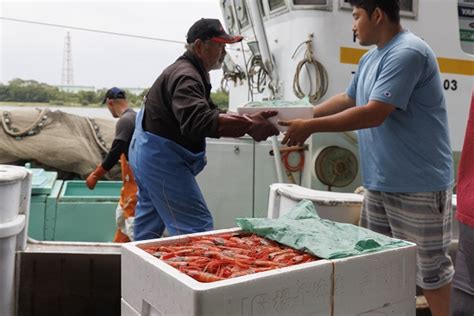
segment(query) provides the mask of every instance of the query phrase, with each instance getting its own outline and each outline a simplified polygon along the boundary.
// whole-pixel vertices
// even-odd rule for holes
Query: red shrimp
[[[206,283],[218,281],[223,280],[225,279],[223,278],[210,273],[197,271],[193,270],[188,270],[184,272],[190,276],[197,280],[197,281]]]

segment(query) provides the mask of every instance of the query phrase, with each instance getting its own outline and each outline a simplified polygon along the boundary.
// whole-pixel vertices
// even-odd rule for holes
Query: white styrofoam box
[[[415,283],[416,275],[416,246],[412,244],[409,246],[355,257],[333,260],[335,284],[334,293],[334,305],[335,311],[334,315],[358,315],[366,311],[387,306],[391,303],[409,300],[415,305],[416,289]]]
[[[267,110],[273,110],[278,111],[278,114],[268,119],[271,122],[281,131],[286,131],[288,127],[277,125],[278,120],[285,121],[297,119],[311,119],[314,115],[314,111],[312,106],[278,106],[270,107],[272,106],[264,107],[250,107],[242,106],[237,108],[237,113],[241,115],[246,114],[253,114],[260,111]]]
[[[275,183],[270,186],[270,190],[268,208],[268,218],[277,218],[285,214],[296,206],[301,200],[306,199],[312,201],[318,214],[322,218],[338,222],[350,223],[356,225],[358,225],[363,198],[363,196],[355,193],[346,193],[323,191],[315,190],[292,184]]]
[[[209,283],[201,283],[145,252],[140,247],[164,245],[186,240],[188,235],[125,244],[122,249],[122,298],[143,316],[149,316],[142,311],[150,307],[164,315],[293,315],[329,315],[331,306],[331,286],[332,264],[327,260],[320,260],[235,278]],[[239,229],[230,229],[195,234],[191,236],[214,234],[235,231]]]
[[[416,316],[416,298],[410,298],[400,302],[392,303],[387,304],[379,308],[373,309],[359,314],[357,315],[364,316],[378,316],[382,315],[405,316]]]
[[[137,311],[129,304],[123,299],[121,299],[121,316],[141,316],[141,314]]]
[[[415,245],[350,258],[334,260],[322,260],[211,283],[201,283],[154,257],[141,249],[148,246],[167,245],[186,241],[187,237],[240,231],[236,228],[230,229],[130,243],[122,245],[122,298],[143,316],[158,315],[319,315],[338,315],[342,316],[354,315],[356,311],[364,312],[385,307],[390,304],[415,297]],[[412,300],[413,307],[416,301]]]

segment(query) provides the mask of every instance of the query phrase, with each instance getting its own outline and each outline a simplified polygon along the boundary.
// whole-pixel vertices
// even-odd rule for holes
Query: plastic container
[[[278,183],[270,185],[270,190],[268,208],[268,218],[277,218],[284,214],[298,204],[301,200],[306,199],[313,202],[320,218],[328,219],[333,221],[353,224],[358,225],[363,198],[362,195],[351,193],[345,193],[322,191],[305,188],[294,184],[287,184]]]
[[[15,278],[16,272],[15,257],[16,251],[20,251],[26,248],[28,225],[28,220],[32,180],[32,173],[21,167],[5,165],[0,165],[0,315],[8,316],[16,314],[15,290]]]
[[[93,191],[89,190],[84,181],[65,181],[60,193],[56,208],[56,213],[54,219],[54,233],[51,240],[63,241],[109,242],[113,240],[116,229],[115,213],[120,197],[120,192],[122,185],[122,181],[99,181]]]

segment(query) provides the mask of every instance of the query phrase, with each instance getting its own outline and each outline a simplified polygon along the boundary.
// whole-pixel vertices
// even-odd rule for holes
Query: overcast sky
[[[208,17],[222,19],[218,0],[190,0],[106,1],[10,1],[0,0],[0,17],[27,20],[150,37],[184,41],[188,29],[193,22],[202,17]],[[184,50],[184,44],[179,44],[74,30],[70,30],[72,50],[74,85],[94,86],[100,88],[113,86],[126,87],[149,87],[164,68],[175,60]],[[0,18],[0,82],[5,84],[13,78],[30,79],[54,85],[61,84],[64,44],[68,29],[2,20]],[[223,71],[211,71],[213,90],[217,88]]]

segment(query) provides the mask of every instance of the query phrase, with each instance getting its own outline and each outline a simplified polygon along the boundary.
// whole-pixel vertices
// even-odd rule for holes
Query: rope
[[[326,70],[324,66],[318,61],[313,57],[313,33],[311,33],[308,40],[300,44],[296,49],[292,57],[293,60],[300,47],[304,44],[306,44],[306,50],[303,58],[297,65],[294,77],[293,84],[293,90],[295,95],[300,99],[301,99],[307,96],[302,90],[300,84],[300,77],[301,69],[305,66],[308,73],[310,84],[310,90],[308,93],[309,100],[311,103],[315,102],[319,100],[324,96],[327,91],[328,85],[328,75]],[[309,69],[309,65],[313,65],[316,81],[314,85],[314,94],[310,94],[313,90],[312,78]]]
[[[245,74],[239,65],[234,65],[234,69],[232,70],[228,68],[224,65],[223,70],[223,77],[221,80],[221,90],[224,91],[228,92],[228,84],[230,80],[234,83],[234,87],[236,86],[238,82],[242,83],[242,81],[246,78]]]
[[[299,149],[295,149],[297,150],[287,151],[282,154],[282,159],[284,163],[286,169],[291,172],[297,172],[303,170],[305,161],[305,158],[304,151],[303,151]],[[299,159],[298,164],[295,165],[291,165],[289,161],[289,157],[292,152],[298,152],[299,154]]]
[[[95,123],[93,119],[89,118],[86,119],[86,120],[92,132],[92,134],[96,143],[101,150],[106,154],[110,151],[105,147],[105,141],[104,141],[99,133],[99,126]]]
[[[38,116],[31,125],[26,128],[22,130],[18,130],[12,126],[12,121],[10,112],[4,110],[2,117],[2,126],[6,134],[19,140],[26,136],[32,136],[38,134],[41,128],[45,127],[45,122],[47,119],[47,115],[45,115],[51,111],[47,108],[41,110],[37,109],[40,112]],[[99,131],[99,126],[95,123],[93,119],[85,118],[92,132],[93,137],[95,141],[101,150],[106,154],[108,153],[108,149],[105,146],[105,142],[102,137]]]
[[[44,126],[44,122],[47,118],[46,114],[50,111],[47,108],[42,110],[38,109],[40,112],[38,116],[31,125],[21,131],[11,127],[12,123],[11,119],[10,112],[4,110],[2,117],[2,125],[4,130],[8,135],[12,137],[19,138],[26,136],[30,136],[34,135],[39,132],[40,129]]]
[[[249,65],[247,65],[248,71],[248,80],[252,90],[258,93],[262,93],[264,90],[267,83],[267,74],[265,69],[263,66],[262,60],[260,56],[253,55],[249,61]]]

